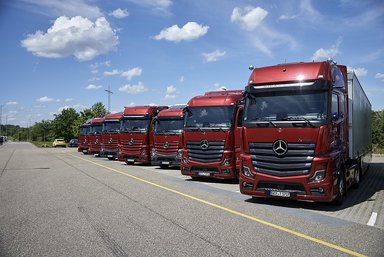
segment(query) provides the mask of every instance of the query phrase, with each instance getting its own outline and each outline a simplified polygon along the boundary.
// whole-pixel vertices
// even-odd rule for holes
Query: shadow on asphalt
[[[370,201],[375,201],[375,193],[384,190],[384,163],[371,163],[369,169],[365,174],[358,189],[349,189],[342,205],[338,206],[331,203],[315,202],[303,202],[292,200],[287,199],[269,198],[256,198],[256,197],[245,200],[247,202],[248,202],[266,205],[277,206],[289,208],[298,208],[311,210],[315,210],[335,212],[354,206],[363,202]]]

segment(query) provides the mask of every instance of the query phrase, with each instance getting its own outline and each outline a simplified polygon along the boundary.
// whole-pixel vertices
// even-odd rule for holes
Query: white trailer
[[[349,141],[349,159],[359,161],[363,171],[365,171],[372,158],[371,154],[372,150],[372,129],[371,108],[371,104],[354,72],[348,72],[347,76],[348,78],[348,119]]]

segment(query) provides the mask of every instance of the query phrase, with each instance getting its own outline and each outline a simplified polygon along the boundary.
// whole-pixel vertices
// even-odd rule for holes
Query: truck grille
[[[124,152],[129,152],[133,153],[138,154],[140,150],[143,146],[143,140],[139,139],[134,140],[132,145],[129,144],[130,140],[131,139],[120,139],[121,150]]]
[[[308,174],[310,170],[312,161],[314,157],[315,148],[315,144],[295,143],[287,143],[288,151],[282,156],[277,156],[273,150],[273,143],[254,143],[249,143],[250,152],[253,166],[255,171],[266,174],[282,177],[286,176],[303,175]]]
[[[209,144],[207,149],[203,150],[201,146],[201,141],[188,141],[187,144],[188,156],[189,160],[203,163],[218,162],[222,159],[222,157],[224,150],[224,141],[212,142],[208,142],[208,145]]]
[[[155,148],[157,152],[158,153],[163,155],[176,154],[177,154],[179,147],[179,141],[169,141],[167,147],[164,147],[164,143],[161,143],[155,142]]]

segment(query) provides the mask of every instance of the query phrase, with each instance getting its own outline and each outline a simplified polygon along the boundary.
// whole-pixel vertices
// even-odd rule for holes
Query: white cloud
[[[266,16],[267,16],[268,12],[260,7],[255,8],[251,6],[248,6],[243,9],[236,7],[233,9],[231,17],[231,22],[239,24],[242,29],[250,31],[254,30],[254,29],[260,25]]]
[[[121,19],[126,17],[129,16],[129,12],[125,8],[124,10],[120,8],[119,8],[115,10],[114,11],[109,13],[109,15],[114,17],[118,19]]]
[[[98,85],[90,84],[84,88],[87,90],[96,90],[102,88],[102,86]]]
[[[187,41],[194,40],[199,38],[203,36],[208,32],[209,26],[205,26],[198,24],[195,22],[188,22],[181,28],[178,27],[178,25],[174,25],[161,31],[159,34],[154,37],[157,40],[162,40],[162,39],[175,42],[179,42],[184,40]]]
[[[70,102],[74,100],[74,98],[67,98],[63,101],[68,102]]]
[[[185,80],[184,76],[181,76],[179,80],[180,82],[184,82]]]
[[[222,57],[227,53],[224,51],[216,50],[214,51],[209,53],[205,53],[201,54],[204,56],[206,62],[213,62],[217,61],[220,57]]]
[[[37,12],[41,14],[50,16],[55,18],[59,16],[65,15],[71,17],[78,16],[82,16],[90,18],[97,18],[102,16],[100,9],[95,5],[91,5],[85,0],[68,0],[64,1],[60,0],[21,0],[29,5],[27,9]]]
[[[366,68],[357,68],[347,67],[348,72],[349,71],[353,71],[358,77],[365,76],[367,75],[368,71]]]
[[[36,101],[41,102],[52,102],[56,100],[53,98],[47,97],[49,96],[42,96],[44,97],[40,97],[39,99],[36,99]]]
[[[169,85],[171,86],[168,86],[166,90],[166,94],[164,98],[165,100],[169,99],[173,99],[177,97],[177,95],[175,94],[177,90],[176,87],[172,86],[174,85]]]
[[[38,31],[33,34],[29,34],[26,39],[21,41],[21,45],[36,56],[50,58],[61,58],[73,55],[80,61],[90,60],[115,48],[118,43],[118,38],[108,22],[104,17],[99,18],[94,22],[90,21],[89,19],[78,16],[71,18],[62,16],[56,19],[52,27],[48,29],[46,33]]]
[[[138,82],[138,84],[136,85],[127,84],[122,86],[118,89],[119,91],[124,92],[130,94],[139,94],[148,91],[148,90],[144,85],[142,82]]]
[[[135,67],[135,68],[125,71],[121,73],[121,76],[127,78],[125,79],[130,80],[135,76],[140,76],[142,73],[142,69],[139,67]]]
[[[126,71],[120,71],[116,69],[112,70],[113,71],[108,71],[104,72],[104,75],[107,76],[119,76],[124,77],[128,80],[130,80],[135,76],[139,76],[142,74],[142,70],[140,67],[137,67],[130,69]]]
[[[375,75],[375,79],[376,78],[382,81],[383,83],[384,81],[384,74],[382,73],[378,73]]]
[[[20,104],[16,101],[10,101],[5,104],[7,105],[16,105]]]
[[[172,1],[170,0],[129,0],[132,2],[141,6],[146,7],[152,8],[160,10],[165,10],[169,8],[172,4]]]
[[[116,69],[115,69],[111,71],[105,71],[104,74],[106,76],[112,76],[119,75],[122,73]]]
[[[281,15],[279,18],[279,20],[292,20],[297,18],[299,16],[295,15]]]
[[[322,60],[324,60],[328,58],[333,58],[337,56],[340,53],[339,48],[342,41],[341,37],[340,39],[339,37],[335,44],[330,47],[332,48],[327,49],[321,48],[317,50],[316,51],[311,58],[311,60],[317,61]]]

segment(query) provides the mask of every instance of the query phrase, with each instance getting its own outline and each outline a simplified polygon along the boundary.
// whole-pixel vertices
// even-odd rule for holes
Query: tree
[[[63,138],[67,141],[78,136],[73,133],[72,128],[72,124],[73,124],[78,120],[80,116],[76,111],[74,108],[66,108],[68,109],[63,109],[61,113],[59,114],[55,114],[55,118],[53,121],[53,130],[56,138],[57,137]]]
[[[372,114],[372,143],[382,149],[384,149],[384,111],[373,111]]]
[[[91,108],[91,110],[94,116],[93,117],[93,118],[98,117],[104,117],[107,113],[108,115],[108,112],[105,107],[101,102],[98,102],[94,104]]]

